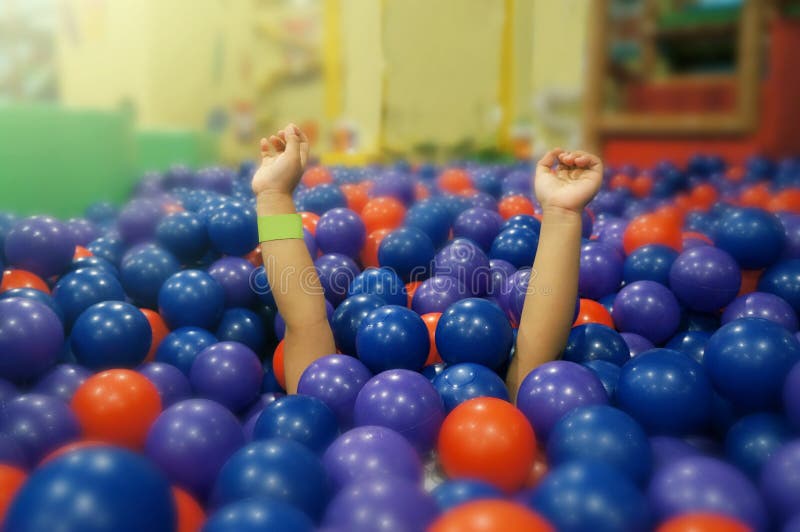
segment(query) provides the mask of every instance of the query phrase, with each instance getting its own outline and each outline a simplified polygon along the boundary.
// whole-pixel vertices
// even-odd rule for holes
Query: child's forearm
[[[315,268],[304,241],[300,239],[272,240],[261,244],[265,270],[275,300],[286,325],[284,348],[284,368],[288,393],[295,393],[299,379],[306,367],[317,358],[336,352],[333,337],[328,323],[323,291]],[[292,198],[288,193],[264,192],[257,195],[257,215],[262,216],[296,213]]]
[[[510,395],[514,398],[522,381],[529,372],[543,363],[556,359],[564,348],[572,325],[577,294],[581,239],[581,214],[558,206],[544,209],[538,247],[520,322],[516,345],[516,353],[508,371],[507,379]]]

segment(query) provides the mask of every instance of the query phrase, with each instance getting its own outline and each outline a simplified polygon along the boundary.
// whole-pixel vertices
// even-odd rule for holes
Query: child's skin
[[[520,384],[528,373],[538,366],[560,356],[570,331],[577,292],[581,237],[581,216],[584,208],[597,192],[601,184],[603,170],[600,158],[584,152],[555,149],[547,153],[537,164],[534,181],[535,194],[542,207],[542,226],[533,271],[520,323],[515,356],[506,377],[511,397],[515,397]],[[303,239],[267,241],[262,246],[265,268],[278,308],[286,323],[284,346],[284,362],[287,391],[295,394],[299,379],[306,367],[317,358],[337,352],[327,318],[323,293]],[[261,140],[262,164],[253,177],[252,187],[257,199],[258,216],[296,213],[291,195],[302,175],[308,156],[308,139],[293,123],[274,135]]]

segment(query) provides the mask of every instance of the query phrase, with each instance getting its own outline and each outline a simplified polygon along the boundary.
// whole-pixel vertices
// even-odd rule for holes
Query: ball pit
[[[540,206],[532,194],[529,164],[374,167],[362,170],[317,166],[308,169],[294,199],[303,219],[304,240],[321,278],[338,353],[315,360],[299,379],[298,395],[284,396],[281,343],[286,328],[267,285],[256,237],[248,165],[241,170],[175,168],[145,177],[127,205],[95,204],[83,216],[61,221],[45,216],[23,218],[0,214],[0,449],[0,515],[15,532],[62,525],[91,531],[90,517],[48,497],[54,484],[91,497],[116,530],[156,530],[177,521],[179,531],[246,532],[272,527],[332,531],[384,527],[470,531],[478,520],[495,529],[632,531],[791,530],[797,526],[797,432],[800,428],[800,268],[796,165],[757,159],[740,168],[713,157],[697,157],[684,168],[664,163],[650,169],[610,168],[601,191],[584,213],[576,317],[561,359],[541,365],[524,379],[515,398],[505,384],[541,228]]]

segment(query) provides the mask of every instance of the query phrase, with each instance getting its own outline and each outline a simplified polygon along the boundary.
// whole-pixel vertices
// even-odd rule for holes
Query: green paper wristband
[[[258,228],[259,242],[266,242],[275,240],[296,239],[304,239],[302,219],[299,214],[280,214],[282,215],[259,216],[257,220]]]

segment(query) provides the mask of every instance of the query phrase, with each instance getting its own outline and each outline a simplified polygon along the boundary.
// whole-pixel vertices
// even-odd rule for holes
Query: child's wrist
[[[580,224],[582,221],[582,215],[583,209],[578,210],[557,206],[547,205],[549,206],[543,206],[542,213],[542,218],[543,220],[555,221],[563,224],[576,223]]]
[[[297,213],[292,196],[290,192],[279,191],[274,190],[259,192],[256,196],[256,210],[258,216],[264,216],[278,214],[286,214]]]

